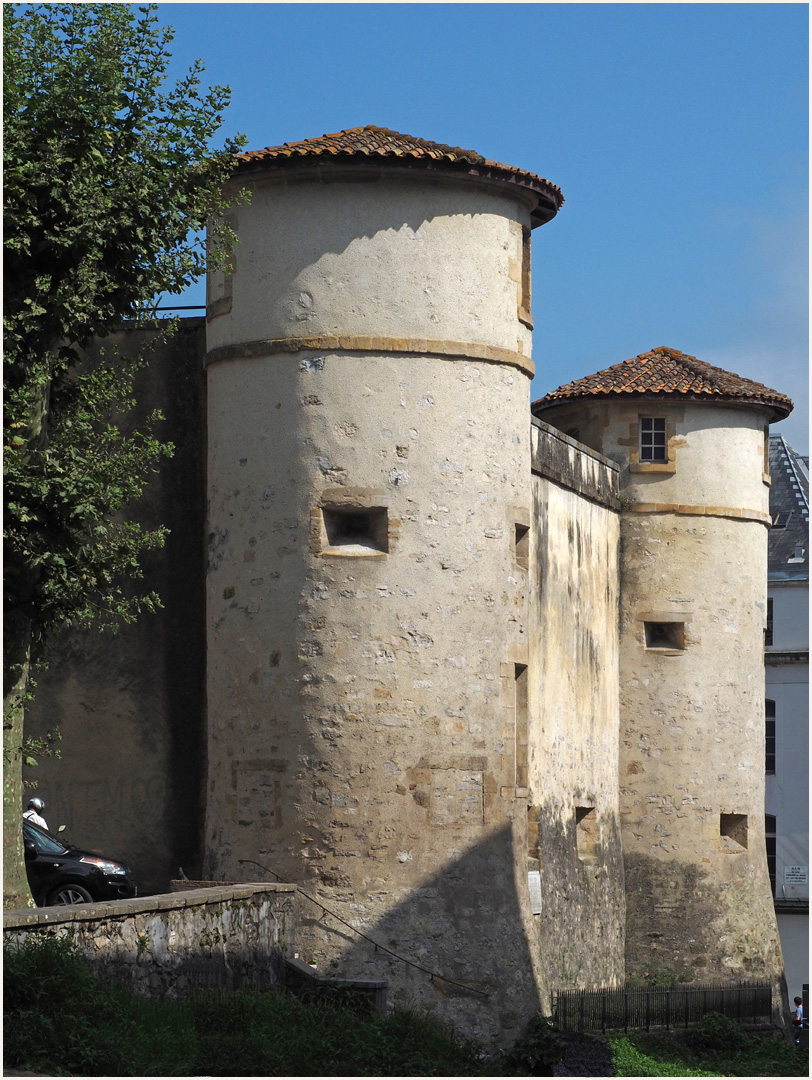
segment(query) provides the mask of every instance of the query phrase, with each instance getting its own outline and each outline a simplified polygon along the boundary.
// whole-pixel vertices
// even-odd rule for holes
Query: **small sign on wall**
[[[808,884],[808,866],[784,866],[784,883],[793,885]]]
[[[541,914],[542,906],[540,871],[534,871],[532,870],[528,872],[528,883],[530,898],[531,910],[534,915]]]

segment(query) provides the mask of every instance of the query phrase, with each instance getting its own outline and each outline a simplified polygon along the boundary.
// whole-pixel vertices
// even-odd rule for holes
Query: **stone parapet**
[[[184,997],[195,987],[277,986],[283,984],[283,956],[295,931],[295,885],[280,883],[197,887],[177,893],[155,895],[104,903],[6,911],[3,915],[4,946],[22,945],[31,935],[51,933],[61,937],[71,935],[78,948],[104,973],[128,982],[141,992],[154,996]]]
[[[586,498],[615,510],[622,509],[619,497],[619,466],[614,462],[548,424],[534,417],[532,421],[531,434],[532,471]]]

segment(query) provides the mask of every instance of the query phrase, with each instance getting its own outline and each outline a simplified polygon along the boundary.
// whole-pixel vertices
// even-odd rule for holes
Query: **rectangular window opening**
[[[514,730],[515,736],[515,775],[514,782],[516,787],[527,787],[528,781],[528,670],[526,665],[514,664],[515,710]]]
[[[596,811],[594,807],[575,806],[577,854],[580,861],[591,863],[597,862],[598,856],[598,825]]]
[[[531,311],[531,229],[522,226],[522,245],[521,274],[519,300],[519,320],[531,329],[533,328],[533,321]]]
[[[530,527],[519,522],[514,522],[514,557],[517,564],[524,569],[529,569]]]
[[[747,815],[735,813],[720,813],[720,836],[725,850],[732,851],[743,851],[748,849],[748,819]]]
[[[539,855],[539,807],[529,804],[527,808],[527,832],[528,858],[537,860]]]
[[[644,622],[646,648],[653,649],[684,650],[685,646],[684,623],[680,622],[649,622]]]
[[[776,714],[775,701],[766,698],[765,703],[765,770],[767,774],[775,774],[776,770]]]
[[[767,600],[767,608],[766,625],[764,633],[764,642],[765,646],[773,646],[773,598],[769,597]]]
[[[386,507],[324,506],[322,512],[326,545],[324,550],[329,553],[345,555],[365,555],[383,553],[388,553],[388,512]]]
[[[787,526],[792,516],[792,511],[780,511],[775,514],[771,524],[771,528],[776,529],[785,529]]]
[[[767,862],[772,894],[775,898],[776,893],[777,875],[776,824],[776,817],[772,815],[765,815],[765,835]]]
[[[640,417],[640,434],[639,457],[640,462],[657,462],[662,463],[667,462],[666,422],[664,418],[648,417]]]

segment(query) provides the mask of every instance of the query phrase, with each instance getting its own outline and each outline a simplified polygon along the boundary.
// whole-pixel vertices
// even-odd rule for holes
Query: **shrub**
[[[566,1044],[551,1020],[540,1015],[533,1018],[528,1025],[523,1036],[509,1050],[505,1051],[502,1058],[506,1075],[533,1076],[553,1076],[553,1066],[562,1060],[566,1051]]]
[[[699,1051],[726,1051],[730,1054],[738,1049],[743,1049],[752,1044],[753,1037],[743,1030],[737,1021],[718,1013],[709,1013],[702,1017],[697,1026],[689,1031],[687,1039],[690,1046]]]

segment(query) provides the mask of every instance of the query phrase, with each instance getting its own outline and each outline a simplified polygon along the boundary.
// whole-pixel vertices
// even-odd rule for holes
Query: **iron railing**
[[[675,985],[662,987],[625,987],[590,990],[561,990],[554,996],[556,1024],[562,1032],[595,1032],[685,1028],[694,1026],[708,1013],[719,1013],[738,1020],[756,1023],[771,1016],[772,992],[769,982],[740,982],[734,984]]]

